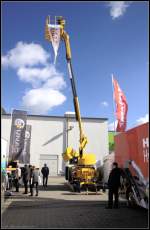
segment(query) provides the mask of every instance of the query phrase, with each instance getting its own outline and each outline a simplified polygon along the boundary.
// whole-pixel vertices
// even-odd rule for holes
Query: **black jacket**
[[[24,181],[28,181],[30,179],[30,175],[29,168],[28,167],[24,167],[22,174],[23,180]]]
[[[43,167],[41,171],[42,172],[43,176],[47,177],[49,174],[49,169],[46,165],[46,167]]]
[[[121,169],[119,168],[115,168],[111,170],[108,181],[108,187],[111,188],[116,188],[120,187],[120,183]]]

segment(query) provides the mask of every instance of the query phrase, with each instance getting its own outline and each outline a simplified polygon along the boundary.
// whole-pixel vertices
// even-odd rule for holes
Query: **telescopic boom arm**
[[[71,50],[70,45],[69,36],[65,30],[64,31],[65,21],[62,17],[59,17],[57,21],[57,22],[60,27],[60,35],[62,40],[64,41],[66,49],[66,56],[69,73],[73,95],[74,106],[76,117],[77,122],[78,120],[80,135],[80,144],[79,149],[80,157],[82,157],[83,153],[83,149],[84,149],[87,143],[87,137],[84,136],[83,131],[81,120],[80,110],[78,98],[76,89],[74,76],[71,61]],[[46,20],[46,26],[45,35],[45,39],[46,39],[51,42],[51,35],[48,26],[49,23],[50,25],[50,20],[49,16]]]

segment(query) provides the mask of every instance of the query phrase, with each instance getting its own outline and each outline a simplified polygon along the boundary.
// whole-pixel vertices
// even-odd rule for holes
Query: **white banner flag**
[[[58,54],[58,50],[60,42],[60,27],[57,25],[49,25],[50,29],[50,32],[52,44],[54,51],[54,56],[55,54],[54,60],[54,64],[56,63],[56,59]]]

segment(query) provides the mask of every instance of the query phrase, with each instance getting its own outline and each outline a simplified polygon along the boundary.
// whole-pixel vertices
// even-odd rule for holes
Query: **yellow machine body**
[[[74,157],[78,158],[78,162],[76,164],[69,166],[72,180],[74,181],[78,181],[80,184],[80,186],[83,185],[95,184],[95,180],[96,176],[97,176],[95,167],[94,166],[96,162],[96,159],[95,154],[85,153],[83,153],[82,158],[80,158],[79,153],[74,150],[73,149],[72,147],[68,147],[63,155],[63,160],[67,162],[68,161],[74,158]]]
[[[62,155],[64,161],[66,162],[70,160],[74,157],[79,157],[79,153],[76,152],[72,147],[68,147],[64,153]]]
[[[93,184],[94,182],[94,180],[96,176],[95,172],[95,168],[94,167],[90,167],[86,166],[87,167],[77,167],[76,170],[76,176],[80,181],[81,186],[83,184],[90,184],[88,183]]]
[[[78,161],[78,165],[95,165],[96,163],[96,158],[95,154],[85,153],[84,152],[82,158],[79,158]]]
[[[96,163],[96,158],[95,154],[85,153],[84,152],[82,156],[80,159],[79,153],[75,151],[72,147],[68,147],[64,153],[63,154],[63,160],[66,162],[70,160],[74,157],[77,157],[78,158],[78,162],[77,165],[95,165]]]
[[[15,169],[17,168],[11,168],[10,167],[6,168],[7,173],[8,172],[17,170]]]

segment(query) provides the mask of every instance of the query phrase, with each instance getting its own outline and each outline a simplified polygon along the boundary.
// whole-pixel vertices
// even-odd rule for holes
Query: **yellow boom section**
[[[77,94],[76,90],[74,77],[71,62],[71,52],[69,36],[65,30],[64,31],[65,21],[62,17],[59,17],[57,21],[57,22],[60,27],[60,35],[62,40],[64,41],[66,49],[66,57],[68,66],[69,74],[70,79],[73,93],[74,101],[74,105],[76,117],[77,122],[78,120],[80,135],[80,140],[79,151],[81,157],[83,153],[83,150],[88,142],[87,138],[83,133],[82,123],[81,121],[80,108]],[[45,39],[46,39],[51,42],[52,40],[51,34],[49,30],[48,24],[50,24],[50,17],[47,17],[46,21],[45,34]]]

